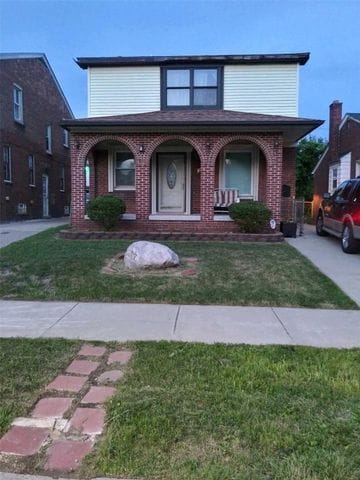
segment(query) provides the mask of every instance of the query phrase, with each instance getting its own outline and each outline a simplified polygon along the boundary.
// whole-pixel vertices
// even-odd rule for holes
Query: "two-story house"
[[[343,181],[360,176],[360,113],[347,113],[342,117],[342,103],[336,100],[329,106],[329,140],[328,145],[313,171],[314,177],[314,187],[313,208],[314,216],[317,215],[322,197],[325,192],[333,193],[334,191]]]
[[[70,155],[68,131],[60,126],[64,118],[73,118],[73,114],[60,86],[44,54],[22,53],[5,53],[0,55],[0,150],[1,158],[0,181],[0,221],[16,220],[28,218],[55,217],[62,216],[69,212],[71,187],[70,178]]]
[[[298,117],[299,67],[307,62],[309,53],[295,54],[144,57],[77,58],[78,65],[88,71],[88,118],[67,121],[64,125],[71,133],[72,179],[72,227],[77,230],[98,228],[86,218],[86,199],[105,194],[118,195],[126,201],[127,212],[117,228],[142,232],[237,232],[237,227],[223,211],[233,201],[258,200],[265,202],[271,210],[278,226],[281,219],[282,195],[293,196],[295,191],[295,170],[296,142],[323,122]]]

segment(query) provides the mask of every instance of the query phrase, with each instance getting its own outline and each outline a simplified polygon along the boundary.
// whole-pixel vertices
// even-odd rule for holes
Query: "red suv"
[[[354,179],[345,181],[336,189],[332,195],[325,193],[319,209],[316,224],[316,231],[318,235],[323,236],[329,234],[341,238],[341,244],[342,248],[345,253],[355,253],[360,251],[360,177]]]

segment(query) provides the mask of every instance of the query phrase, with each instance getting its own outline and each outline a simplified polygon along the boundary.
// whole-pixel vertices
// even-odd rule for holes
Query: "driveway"
[[[5,223],[0,223],[0,248],[4,247],[12,243],[43,231],[47,229],[62,225],[67,225],[69,222],[69,217],[63,217],[59,218],[43,219],[28,220]]]
[[[360,254],[346,254],[342,251],[339,239],[330,236],[326,237],[320,237],[316,235],[315,226],[305,224],[304,235],[300,237],[286,239],[289,244],[293,246],[301,253],[305,256],[320,270],[331,279],[350,297],[360,306]]]

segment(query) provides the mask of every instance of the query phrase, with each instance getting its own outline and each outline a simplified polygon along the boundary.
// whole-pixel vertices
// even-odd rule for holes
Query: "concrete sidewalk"
[[[293,246],[301,253],[309,259],[315,266],[332,280],[351,298],[360,306],[360,254],[346,254],[341,250],[340,240],[332,236],[320,237],[316,235],[315,226],[305,224],[304,235],[300,237],[285,239],[289,244]]]
[[[60,218],[40,219],[9,222],[0,224],[0,248],[4,247],[12,243],[23,239],[51,228],[62,225],[67,225],[69,222],[69,217],[62,217]]]
[[[97,303],[5,301],[0,301],[0,337],[62,337],[72,339],[115,341],[159,340],[213,343],[252,344],[279,344],[345,348],[360,347],[360,311],[288,308],[184,305]]]

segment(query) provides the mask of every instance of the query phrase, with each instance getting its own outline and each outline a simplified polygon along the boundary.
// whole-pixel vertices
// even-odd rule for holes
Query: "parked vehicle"
[[[325,193],[319,209],[316,224],[316,231],[319,236],[330,234],[342,239],[341,244],[342,248],[345,253],[355,253],[360,251],[360,177],[345,181],[335,190],[333,194]]]

